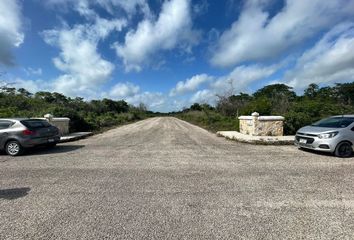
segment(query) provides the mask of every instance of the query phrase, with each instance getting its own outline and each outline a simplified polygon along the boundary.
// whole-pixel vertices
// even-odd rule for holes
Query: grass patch
[[[221,114],[214,111],[187,111],[189,112],[185,112],[174,114],[173,116],[180,119],[208,130],[215,133],[215,132],[220,131],[238,131],[239,129],[239,122],[237,118],[235,117],[229,117],[221,115]]]

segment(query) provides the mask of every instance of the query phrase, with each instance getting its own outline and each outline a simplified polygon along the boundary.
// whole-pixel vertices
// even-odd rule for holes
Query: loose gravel
[[[0,154],[0,239],[354,239],[354,158],[342,159],[331,156],[302,151],[293,146],[271,146],[251,145],[228,141],[193,125],[174,118],[152,118],[106,132],[80,141],[62,144],[52,150],[38,149],[20,157],[13,158]]]

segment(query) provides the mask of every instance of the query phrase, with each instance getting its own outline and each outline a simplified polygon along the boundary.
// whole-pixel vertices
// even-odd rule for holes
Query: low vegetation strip
[[[183,112],[176,114],[172,115],[180,119],[201,127],[215,133],[218,131],[225,131],[230,130],[239,129],[239,122],[236,117],[221,115],[223,114],[219,113],[212,109],[208,109],[208,110],[199,111],[195,110],[192,110]]]
[[[298,129],[326,117],[334,115],[350,114],[354,114],[354,81],[353,83],[337,84],[331,87],[327,86],[321,87],[315,84],[310,84],[304,91],[302,95],[295,93],[291,87],[283,84],[275,84],[266,86],[251,94],[241,93],[237,95],[226,94],[226,96],[218,96],[218,100],[215,107],[205,104],[194,103],[190,108],[183,109],[183,111],[171,113],[171,115],[181,119],[200,126],[214,132],[219,131],[238,131],[239,127],[237,117],[243,115],[249,115],[253,112],[257,112],[264,116],[269,115],[279,115],[285,117],[284,128],[285,135],[294,135]]]
[[[285,135],[294,135],[299,128],[331,115],[354,114],[354,82],[321,87],[315,84],[311,84],[304,90],[303,94],[295,93],[291,87],[283,84],[275,84],[266,86],[251,94],[241,93],[236,95],[228,94],[218,97],[215,107],[208,104],[195,103],[188,108],[178,112],[164,113],[155,113],[147,110],[143,103],[135,107],[122,100],[117,101],[109,99],[86,101],[81,97],[71,98],[58,93],[40,92],[33,94],[22,88],[18,89],[7,87],[0,87],[0,118],[11,117],[40,117],[48,113],[57,116],[71,118],[70,127],[72,132],[100,131],[117,126],[156,116],[173,116],[204,128],[212,132],[223,131],[239,131],[238,115],[248,115],[256,111],[262,115],[280,115],[285,117],[284,128]]]
[[[0,118],[19,117],[29,118],[30,117],[43,117],[43,115],[49,113],[55,116],[70,118],[70,132],[83,132],[92,131],[97,132],[102,130],[148,118],[155,115],[151,112],[147,111],[146,107],[142,103],[137,107],[133,106],[122,100],[118,101],[107,99],[87,101],[80,97],[71,98],[59,93],[43,92],[38,92],[33,94],[22,88],[18,89],[6,87],[2,87],[0,93]]]

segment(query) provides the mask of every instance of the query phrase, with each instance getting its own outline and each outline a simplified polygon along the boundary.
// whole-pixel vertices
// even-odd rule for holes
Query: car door
[[[351,128],[350,136],[350,140],[353,144],[354,147],[354,122],[352,125],[351,123],[350,130]]]
[[[13,125],[13,122],[8,120],[0,120],[0,148],[3,148],[6,141],[8,137],[8,132],[9,128]]]

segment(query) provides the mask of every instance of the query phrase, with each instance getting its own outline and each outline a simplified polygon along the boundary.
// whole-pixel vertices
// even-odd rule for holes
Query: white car
[[[309,126],[305,126],[297,131],[295,139],[295,145],[301,148],[311,149],[313,150],[332,153],[339,157],[348,157],[352,156],[353,152],[354,140],[354,115],[341,115],[327,118],[319,121]]]

